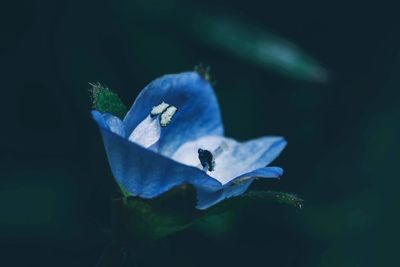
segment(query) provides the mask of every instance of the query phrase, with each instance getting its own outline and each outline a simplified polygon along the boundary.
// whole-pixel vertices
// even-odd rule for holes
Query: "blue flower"
[[[132,195],[144,198],[153,198],[181,184],[192,184],[197,192],[197,209],[205,209],[227,198],[238,196],[245,192],[254,180],[260,178],[278,178],[284,173],[280,167],[265,167],[276,158],[286,145],[286,141],[281,137],[263,137],[245,142],[238,142],[233,139],[225,137],[218,103],[212,87],[208,82],[195,72],[187,72],[178,74],[166,75],[155,80],[143,89],[126,115],[123,120],[110,114],[92,110],[92,116],[99,125],[112,172],[118,184]]]

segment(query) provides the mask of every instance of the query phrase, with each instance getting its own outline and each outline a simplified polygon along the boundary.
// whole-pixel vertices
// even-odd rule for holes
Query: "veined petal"
[[[241,175],[233,179],[228,183],[223,186],[223,188],[199,199],[197,206],[198,209],[206,209],[222,201],[227,198],[238,196],[244,193],[249,187],[254,180],[260,178],[278,178],[283,175],[283,170],[278,167],[263,167],[250,172]]]
[[[92,113],[100,128],[111,169],[116,181],[134,196],[139,196],[143,198],[153,198],[167,191],[176,186],[186,183],[192,184],[200,193],[198,196],[205,196],[219,190],[222,186],[219,182],[198,169],[181,164],[145,148],[111,131],[108,127],[103,126],[108,124],[104,121],[104,117],[95,112]]]
[[[142,121],[133,131],[130,135],[128,139],[131,141],[141,145],[146,148],[147,148],[153,145],[158,142],[159,139],[161,134],[161,127],[158,118],[153,118],[149,115],[148,115],[145,120]]]
[[[177,161],[192,166],[199,166],[199,161],[197,151],[199,149],[205,149],[212,152],[220,150],[219,155],[215,155],[215,170],[208,173],[211,176],[218,180],[223,184],[230,182],[233,178],[256,169],[261,168],[269,164],[276,158],[286,145],[286,141],[281,137],[264,137],[240,143],[232,139],[219,136],[205,136],[194,141],[185,143],[175,152],[172,158]]]
[[[270,164],[274,159],[278,157],[287,144],[286,140],[282,137],[271,137],[267,136],[248,141],[241,144],[240,151],[239,153],[243,156],[243,154],[254,154],[254,160],[248,160],[245,167],[246,171],[253,170],[259,168],[264,167]]]
[[[147,117],[153,107],[158,105],[163,102],[167,103],[178,108],[170,124],[166,127],[162,129],[161,137],[158,144],[160,153],[169,157],[183,144],[189,141],[195,140],[206,135],[215,135],[219,136],[223,135],[223,127],[218,103],[213,90],[210,84],[195,72],[185,72],[185,73],[166,75],[153,81],[143,89],[123,120],[127,133],[132,132],[137,125]]]

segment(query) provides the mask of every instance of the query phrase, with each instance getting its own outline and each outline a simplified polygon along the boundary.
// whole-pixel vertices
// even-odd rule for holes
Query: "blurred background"
[[[294,192],[306,201],[302,211],[279,205],[247,207],[228,229],[214,224],[212,232],[198,226],[169,238],[164,257],[148,253],[159,260],[159,265],[192,266],[395,266],[397,261],[399,230],[399,196],[398,153],[400,146],[400,91],[400,45],[398,8],[394,5],[352,1],[332,5],[319,1],[191,1],[171,0],[65,1],[38,0],[10,2],[0,9],[1,32],[0,55],[2,128],[0,142],[0,252],[1,266],[95,266],[109,240],[107,235],[111,209],[110,200],[115,187],[97,127],[90,117],[91,102],[88,82],[103,82],[118,94],[129,107],[141,89],[155,78],[164,74],[191,70],[200,62],[209,65],[221,107],[227,135],[242,141],[264,135],[283,135],[288,141],[288,147],[273,164],[285,168],[285,174],[280,181],[255,183],[252,188]]]

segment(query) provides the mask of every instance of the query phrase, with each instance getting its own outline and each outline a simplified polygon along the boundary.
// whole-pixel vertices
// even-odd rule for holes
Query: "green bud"
[[[198,73],[201,77],[207,81],[212,85],[215,86],[216,82],[214,80],[211,76],[210,71],[210,66],[207,66],[202,63],[200,63],[194,67],[194,71]]]
[[[90,91],[92,93],[93,109],[102,112],[106,112],[114,115],[122,119],[123,119],[128,110],[116,93],[112,92],[109,88],[99,83],[89,83],[92,87]]]

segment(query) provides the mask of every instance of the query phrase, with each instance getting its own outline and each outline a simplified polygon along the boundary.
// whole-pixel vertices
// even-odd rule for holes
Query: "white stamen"
[[[172,118],[176,112],[177,110],[177,108],[173,106],[169,106],[161,115],[160,120],[160,125],[163,127],[165,127],[171,122]]]
[[[222,141],[220,145],[214,150],[212,154],[213,154],[214,158],[216,158],[220,155],[221,155],[223,151],[228,149],[228,144],[224,141]]]
[[[153,107],[150,113],[152,115],[150,116],[155,116],[160,114],[164,112],[170,105],[164,102],[163,102],[158,105]]]
[[[143,121],[139,123],[129,136],[128,140],[138,144],[146,148],[156,151],[158,148],[158,142],[160,138],[161,134],[161,126],[165,127],[171,122],[172,118],[177,110],[177,108],[166,103],[163,102],[158,105],[153,107],[150,113]]]

